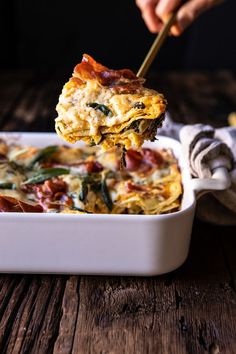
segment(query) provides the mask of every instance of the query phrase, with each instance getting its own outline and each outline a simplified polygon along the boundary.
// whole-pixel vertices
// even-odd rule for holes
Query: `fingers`
[[[171,33],[176,36],[180,35],[198,16],[202,13],[208,9],[221,2],[221,0],[188,0],[184,5],[180,7],[179,11],[177,12],[176,23],[171,29]],[[167,14],[175,9],[170,5],[170,1],[166,0],[161,0],[158,5],[156,9],[156,13],[159,18],[164,19]],[[180,2],[176,2],[176,6],[175,8],[179,6]]]
[[[142,16],[149,30],[154,33],[158,32],[162,29],[163,25],[166,21],[170,13],[177,9],[180,5],[182,1],[180,0],[136,0],[136,4],[140,9],[142,13]],[[217,4],[222,2],[224,0],[189,0],[183,4],[180,8],[177,13],[176,20],[176,24],[172,26],[171,30],[171,34],[178,36],[203,12]]]
[[[172,27],[171,32],[173,35],[178,36],[196,19],[199,15],[211,7],[215,5],[215,4],[220,1],[212,0],[190,0],[182,6],[179,10],[177,14],[176,21],[176,25]]]
[[[147,26],[150,31],[150,32],[155,33],[159,32],[162,26],[162,21],[156,16],[155,12],[155,8],[148,7],[143,13],[142,11],[142,16]]]
[[[173,1],[167,0],[160,0],[156,7],[156,9],[155,11],[157,16],[162,19],[164,20],[164,17],[171,13],[179,7],[182,1],[180,0],[171,0]]]
[[[151,32],[155,33],[159,32],[162,26],[162,22],[160,18],[158,18],[155,12],[156,6],[159,0],[136,0],[136,3],[139,8],[140,8],[142,15],[142,16],[148,28]]]

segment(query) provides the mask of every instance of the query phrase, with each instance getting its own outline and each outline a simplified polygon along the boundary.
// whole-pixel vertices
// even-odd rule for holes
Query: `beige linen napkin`
[[[188,161],[191,173],[194,177],[203,178],[210,178],[217,167],[224,167],[228,169],[231,177],[231,186],[226,190],[213,192],[200,198],[197,204],[197,215],[202,219],[216,224],[227,225],[236,224],[236,128],[231,127],[227,127],[216,129],[208,125],[199,124],[191,125],[174,124],[168,116],[166,120],[159,132],[160,135],[170,136],[181,141],[184,155]]]

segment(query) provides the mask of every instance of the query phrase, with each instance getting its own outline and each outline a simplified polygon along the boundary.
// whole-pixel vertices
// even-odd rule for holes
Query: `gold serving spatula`
[[[153,61],[161,47],[164,41],[168,35],[171,27],[174,23],[176,19],[176,15],[177,11],[174,11],[176,12],[170,14],[162,29],[157,36],[149,51],[142,64],[137,74],[138,77],[145,77],[146,74]]]

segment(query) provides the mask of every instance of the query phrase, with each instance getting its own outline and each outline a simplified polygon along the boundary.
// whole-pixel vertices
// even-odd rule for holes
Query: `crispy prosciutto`
[[[161,166],[164,162],[164,160],[161,154],[156,151],[149,148],[144,148],[140,151],[136,151],[131,149],[127,151],[126,156],[126,168],[131,171],[147,172],[148,171],[156,168]]]
[[[141,88],[145,80],[141,78],[136,77],[136,76],[132,71],[128,69],[114,70],[110,69],[103,65],[96,62],[90,55],[84,54],[81,63],[77,64],[74,69],[73,76],[70,80],[73,81],[76,79],[78,83],[85,84],[87,80],[94,80],[98,81],[101,85],[111,87],[115,89],[119,90],[119,87],[125,86],[127,92],[130,92],[136,89]]]
[[[58,177],[56,177],[45,181],[44,183],[23,185],[22,190],[28,193],[34,193],[35,197],[38,201],[41,207],[46,211],[51,208],[59,210],[64,207],[70,207],[74,204],[72,200],[67,194],[67,183]]]
[[[9,196],[0,196],[0,212],[25,212],[29,213],[30,212],[35,213],[39,213],[43,212],[43,209],[41,205],[37,204],[27,203]]]

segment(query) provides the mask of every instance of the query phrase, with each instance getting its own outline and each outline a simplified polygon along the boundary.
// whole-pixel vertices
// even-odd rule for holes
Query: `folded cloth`
[[[231,177],[231,186],[226,190],[213,192],[200,198],[197,204],[197,216],[204,220],[217,224],[226,225],[236,225],[236,128],[230,127],[226,127],[215,130],[212,126],[200,124],[190,125],[185,125],[172,122],[168,114],[162,128],[159,130],[159,134],[171,137],[181,141],[183,149],[183,153],[188,161],[191,173],[194,177],[203,178],[210,178],[217,167],[224,167],[228,169]]]

